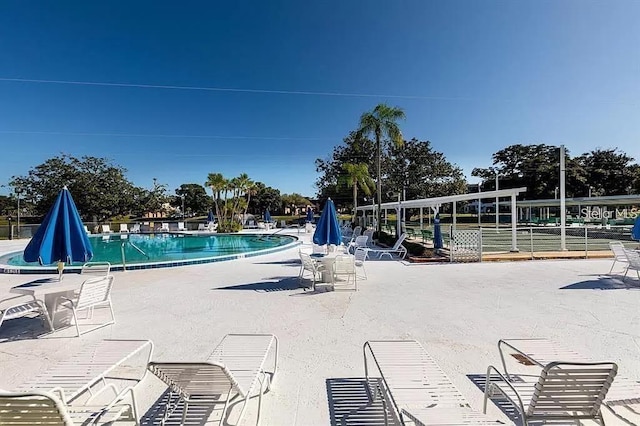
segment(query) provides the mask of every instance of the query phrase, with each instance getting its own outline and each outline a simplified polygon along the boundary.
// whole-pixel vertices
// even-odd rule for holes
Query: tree
[[[398,120],[405,118],[405,113],[400,107],[391,107],[383,103],[376,106],[372,111],[362,114],[359,125],[358,132],[366,135],[370,134],[374,135],[376,144],[377,196],[378,205],[377,214],[377,231],[381,232],[381,220],[382,186],[381,161],[382,161],[382,139],[385,137],[389,139],[392,144],[397,146],[403,143],[401,131],[397,123]]]
[[[404,193],[404,199],[429,198],[466,193],[466,181],[461,169],[448,161],[443,153],[433,150],[430,141],[420,141],[414,138],[399,146],[392,146],[389,151],[389,155],[384,162],[384,169],[387,176],[387,185],[390,190],[400,191]]]
[[[136,206],[134,209],[134,214],[141,215],[148,212],[156,212],[167,213],[167,204],[169,203],[170,199],[166,193],[167,191],[167,185],[158,183],[156,178],[153,178],[153,187],[149,190],[140,188],[137,192],[136,201]]]
[[[320,175],[316,183],[318,190],[318,198],[322,199],[331,198],[334,202],[337,208],[343,207],[352,203],[352,194],[348,187],[340,184],[340,180],[344,173],[343,165],[346,163],[360,164],[366,164],[369,170],[374,169],[376,165],[375,158],[375,143],[362,134],[357,132],[351,132],[348,136],[344,138],[342,144],[335,147],[330,157],[316,160],[316,170]],[[361,197],[358,201],[362,201]]]
[[[204,187],[198,184],[192,183],[182,184],[175,191],[176,196],[172,201],[172,206],[178,208],[182,209],[182,202],[184,197],[184,205],[185,213],[200,215],[206,215],[211,204]]]
[[[473,168],[472,175],[483,179],[482,187],[491,190],[495,189],[495,177],[498,173],[500,187],[507,188],[527,187],[525,199],[541,199],[554,198],[556,194],[556,189],[559,185],[559,147],[542,144],[532,145],[515,144],[505,148],[493,154],[493,167],[483,169],[479,168]],[[566,152],[565,164],[566,168],[566,181],[567,197],[581,195],[585,184],[584,171],[578,162],[570,158],[568,149]]]
[[[265,186],[265,184],[261,182],[255,182],[255,193],[249,202],[249,207],[254,214],[258,214],[268,209],[273,213],[275,209],[281,212],[282,201],[280,191],[271,187]]]
[[[623,152],[617,150],[617,148],[603,149],[598,148],[582,155],[575,159],[584,171],[585,179],[587,184],[583,187],[581,195],[585,196],[589,195],[589,187],[592,196],[616,195],[624,195],[633,193],[637,184],[638,174],[638,165],[632,163],[635,159]]]
[[[342,180],[346,186],[352,188],[353,192],[353,220],[355,220],[357,213],[358,188],[362,189],[362,192],[367,195],[371,195],[371,191],[374,186],[374,183],[369,174],[368,166],[363,163],[358,163],[356,164],[350,163],[343,164],[343,168],[346,174],[344,175]]]
[[[14,176],[9,185],[22,190],[22,197],[28,203],[32,203],[35,214],[44,215],[48,211],[61,189],[66,185],[72,194],[77,207],[84,220],[103,220],[112,216],[129,214],[134,205],[135,198],[137,191],[133,184],[125,177],[126,169],[112,163],[109,159],[86,156],[78,158],[67,154],[60,154],[31,169],[26,176]]]
[[[213,205],[215,206],[216,216],[221,219],[221,206],[220,208],[221,195],[224,189],[227,187],[228,183],[222,174],[218,173],[209,173],[205,186],[210,188],[212,192]]]

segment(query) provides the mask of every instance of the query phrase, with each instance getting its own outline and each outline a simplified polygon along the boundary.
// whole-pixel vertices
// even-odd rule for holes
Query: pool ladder
[[[148,259],[150,259],[150,257],[141,249],[133,243],[130,241],[126,241],[121,244],[121,251],[122,261],[123,271],[126,271],[126,265],[125,246],[128,244]]]

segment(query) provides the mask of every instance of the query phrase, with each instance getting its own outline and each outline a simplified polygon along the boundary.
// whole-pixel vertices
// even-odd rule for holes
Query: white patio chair
[[[502,423],[472,409],[466,399],[455,387],[451,381],[418,342],[413,340],[402,341],[367,341],[363,347],[365,376],[367,383],[379,383],[372,389],[369,385],[370,398],[374,399],[380,395],[388,408],[384,410],[385,425],[390,424],[387,413],[391,413],[395,420],[393,424],[405,425],[410,424],[435,426],[450,425],[494,425]],[[374,367],[378,370],[379,378],[370,367],[368,357],[373,361]]]
[[[286,228],[287,226],[286,220],[281,220],[280,223],[280,227],[282,228]]]
[[[24,393],[0,391],[0,424],[4,426],[47,425],[56,425],[73,426],[95,424],[110,424],[118,420],[134,421],[138,425],[138,421],[133,414],[133,410],[131,405],[120,403],[112,403],[104,405],[81,405],[67,406],[51,393],[41,392],[32,392]],[[97,396],[104,390],[111,388],[105,387],[93,395]]]
[[[110,229],[110,225],[106,224],[102,224],[104,225],[101,225],[102,233],[105,234],[111,233],[114,232]]]
[[[627,276],[629,270],[635,270],[637,274],[639,281],[640,279],[640,254],[638,251],[629,249],[624,249],[625,254],[627,259],[627,267],[624,275],[623,280],[625,280]]]
[[[312,277],[312,286],[311,288],[315,290],[315,285],[317,281],[321,278],[321,274],[325,271],[324,265],[320,264],[313,259],[309,254],[300,251],[301,267],[298,278],[301,286],[303,281],[305,272],[311,273]],[[306,292],[307,286],[303,286]]]
[[[140,233],[141,229],[141,227],[139,223],[136,223],[132,225],[132,227],[129,232],[132,233]]]
[[[356,226],[349,235],[342,239],[345,243],[349,244],[355,241],[355,237],[356,238],[361,235],[362,230],[362,226]]]
[[[205,231],[207,230],[207,226],[203,223],[199,223],[198,226],[198,231]]]
[[[348,255],[337,255],[333,263],[333,280],[334,289],[336,288],[337,278],[341,276],[346,276],[347,278],[346,285],[348,290],[349,283],[353,279],[353,290],[357,291],[357,279],[355,261],[354,256]],[[342,287],[342,283],[339,283],[339,286]]]
[[[610,270],[608,274],[611,274],[616,263],[619,262],[624,264],[628,264],[628,260],[624,245],[619,241],[612,241],[614,242],[609,242],[609,246],[614,256],[614,260]]]
[[[87,235],[90,235],[91,233],[87,226],[88,225],[83,225],[84,230]]]
[[[404,233],[400,235],[400,236],[392,248],[378,248],[380,247],[373,248],[369,248],[369,251],[377,254],[380,258],[385,255],[389,256],[391,259],[393,254],[397,254],[400,259],[404,259],[407,253],[407,249],[402,245],[408,234]]]
[[[350,252],[354,252],[358,248],[368,248],[369,238],[370,237],[362,235],[357,237],[356,237],[353,242],[349,243],[348,250]]]
[[[168,386],[172,394],[176,394],[184,403],[181,424],[186,424],[188,406],[194,406],[224,404],[220,418],[220,426],[227,420],[226,415],[230,402],[242,402],[242,406],[238,419],[233,424],[240,425],[245,413],[249,399],[258,395],[258,408],[256,424],[259,424],[262,407],[262,395],[270,390],[277,370],[278,358],[278,340],[273,334],[260,334],[242,335],[230,334],[225,336],[209,358],[204,362],[150,362],[148,369]],[[264,366],[271,352],[275,351],[273,357],[273,369],[269,372]],[[167,407],[165,419],[179,406],[177,401],[173,406]]]
[[[374,231],[373,229],[368,229],[364,231],[362,235],[367,237],[367,246],[372,247],[374,247],[374,243],[373,239]]]
[[[120,228],[119,232],[123,233],[127,233],[129,232],[128,225],[126,223],[122,223],[121,225],[120,223]]]
[[[82,265],[81,272],[82,275],[93,275],[106,276],[110,275],[110,271],[111,265],[109,262],[88,262]]]
[[[76,300],[72,300],[66,297],[61,296],[57,298],[54,304],[53,315],[52,321],[55,322],[55,316],[59,306],[72,310],[77,336],[115,323],[115,318],[110,297],[114,277],[111,275],[101,277],[89,278],[82,284]],[[81,333],[79,328],[78,315],[78,311],[87,311],[87,317],[91,318],[95,307],[103,306],[104,305],[108,306],[111,316],[111,320],[85,331]]]
[[[34,314],[39,314],[50,331],[53,331],[53,326],[46,307],[43,302],[38,300],[32,295],[18,295],[0,301],[0,328],[5,320],[10,320]]]
[[[160,232],[170,232],[169,223],[162,222],[161,225]]]
[[[361,269],[363,274],[360,278],[366,280],[367,278],[365,267],[365,261],[368,256],[367,252],[369,251],[365,248],[357,247],[354,254],[356,270]]]
[[[617,364],[610,362],[589,363],[575,362],[552,362],[543,367],[539,377],[534,380],[520,376],[518,381],[509,381],[495,366],[489,366],[487,370],[483,411],[486,413],[488,399],[497,394],[507,399],[516,409],[524,426],[537,421],[557,421],[576,422],[582,420],[592,420],[604,426],[601,407],[608,391],[617,373]]]
[[[215,232],[217,230],[218,224],[217,222],[208,222],[207,225],[207,231],[211,232]]]
[[[185,223],[183,222],[178,222],[177,225],[177,230],[180,231],[184,231],[186,230],[185,225]]]

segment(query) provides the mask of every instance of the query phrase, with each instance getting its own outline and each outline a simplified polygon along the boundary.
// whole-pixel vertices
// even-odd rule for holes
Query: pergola
[[[391,210],[396,210],[399,218],[403,209],[416,208],[420,209],[420,228],[423,229],[424,213],[423,209],[427,208],[429,213],[433,212],[434,215],[439,213],[441,206],[450,203],[452,204],[452,221],[453,229],[456,230],[457,203],[463,201],[473,201],[481,199],[494,198],[496,199],[509,197],[511,202],[511,213],[512,251],[518,251],[517,244],[517,202],[516,197],[520,194],[526,191],[526,187],[509,189],[501,189],[496,191],[492,191],[454,195],[442,197],[429,198],[412,200],[389,202],[381,204],[381,209],[386,211]],[[357,208],[358,211],[362,211],[366,217],[367,211],[375,212],[377,205],[364,205]],[[398,221],[398,227],[400,227],[400,221]]]

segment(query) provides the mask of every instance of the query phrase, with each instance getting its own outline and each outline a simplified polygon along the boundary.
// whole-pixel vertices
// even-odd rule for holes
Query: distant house
[[[152,212],[146,212],[141,216],[144,218],[154,219],[158,219],[167,218],[172,216],[179,211],[179,209],[171,206],[169,203],[163,203],[161,210]]]

